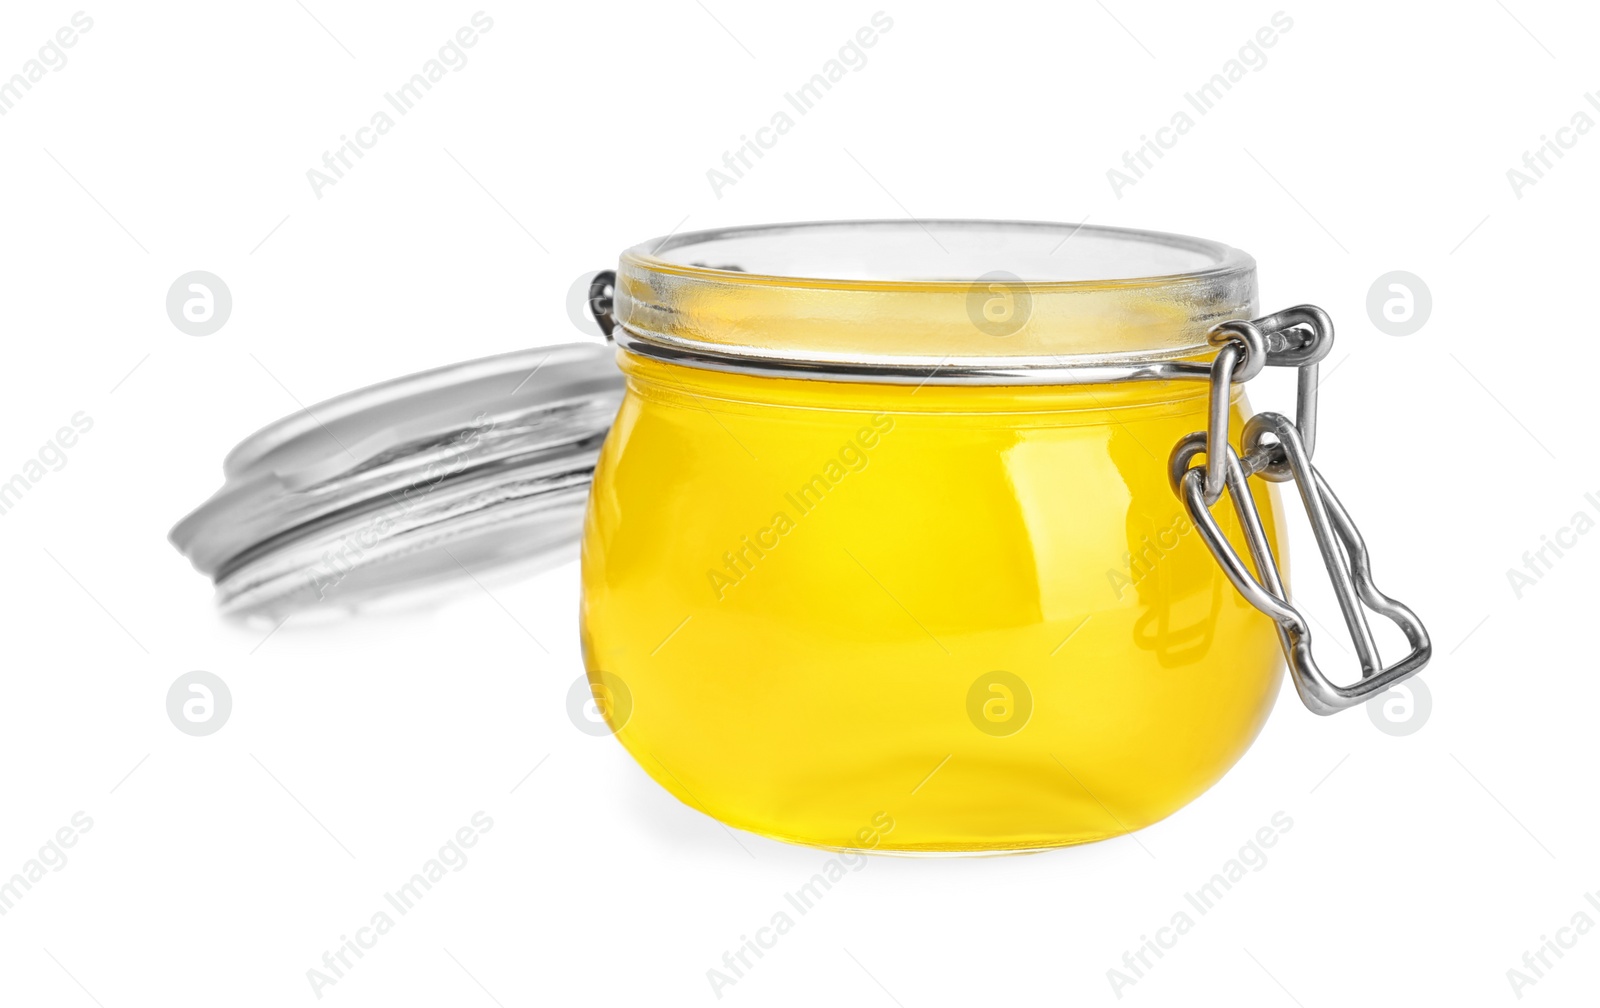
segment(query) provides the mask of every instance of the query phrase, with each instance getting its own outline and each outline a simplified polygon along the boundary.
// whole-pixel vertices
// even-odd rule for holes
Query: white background
[[[1406,738],[1381,733],[1364,710],[1313,718],[1286,686],[1267,729],[1235,770],[1193,805],[1135,837],[1043,856],[965,860],[872,859],[807,915],[720,1000],[732,1004],[1113,1004],[1111,970],[1280,810],[1294,821],[1268,859],[1120,998],[1130,1004],[1514,1003],[1508,970],[1581,911],[1600,880],[1595,842],[1593,629],[1600,536],[1588,535],[1518,600],[1505,572],[1594,503],[1593,238],[1600,131],[1585,135],[1519,199],[1506,172],[1588,104],[1597,11],[1543,0],[1285,5],[1293,30],[1141,180],[1116,196],[1105,174],[1271,20],[1275,3],[1135,4],[1125,0],[884,6],[894,28],[745,178],[716,197],[705,173],[868,22],[878,3],[736,4],[731,0],[485,7],[495,27],[341,182],[315,196],[305,174],[471,19],[476,3],[108,4],[54,70],[1,117],[0,481],[11,477],[79,410],[95,426],[0,522],[4,628],[0,877],[16,872],[80,809],[94,826],[0,921],[0,1003],[117,1006],[317,1003],[306,974],[479,809],[495,823],[454,873],[321,998],[346,1005],[715,1004],[706,971],[777,911],[828,855],[729,832],[656,788],[612,739],[580,734],[563,704],[578,674],[576,566],[426,610],[272,629],[224,623],[165,531],[218,486],[223,452],[256,426],[351,387],[455,360],[576,338],[562,305],[569,282],[631,244],[679,229],[802,218],[956,216],[1092,221],[1205,235],[1254,253],[1267,310],[1310,300],[1341,323],[1325,386],[1318,461],[1366,532],[1385,589],[1415,605],[1434,633],[1430,718]],[[233,291],[233,316],[214,336],[183,335],[163,310],[171,281],[195,268],[218,273]],[[167,686],[192,668],[225,678],[235,709],[218,734],[192,739],[166,719]],[[1414,336],[1383,336],[1366,318],[1368,286],[1396,268],[1417,273],[1432,290],[1433,315]],[[0,78],[18,72],[78,7],[37,1],[0,14]],[[1521,999],[1573,1005],[1600,982],[1600,936],[1584,935]],[[1256,406],[1286,408],[1288,388],[1267,383]],[[1350,659],[1324,634],[1325,662],[1348,675]]]

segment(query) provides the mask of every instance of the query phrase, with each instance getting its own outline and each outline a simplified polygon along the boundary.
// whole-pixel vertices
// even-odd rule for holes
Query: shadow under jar
[[[1255,314],[1254,261],[1222,244],[1170,235],[1065,225],[976,222],[859,222],[787,225],[684,235],[624,253],[615,282],[614,320],[627,391],[598,463],[583,539],[582,641],[592,687],[618,738],[651,776],[683,802],[739,829],[811,845],[914,854],[1041,850],[1116,836],[1161,820],[1209,788],[1250,746],[1276,696],[1282,667],[1276,625],[1233,589],[1168,481],[1170,447],[1208,424],[1208,383],[1159,377],[1166,362],[1210,360],[1212,326]],[[1273,488],[1257,480],[1251,490],[1272,548],[1282,556]],[[1238,550],[1246,542],[1233,512],[1219,509],[1221,529]],[[1242,390],[1233,390],[1231,430],[1243,428]]]

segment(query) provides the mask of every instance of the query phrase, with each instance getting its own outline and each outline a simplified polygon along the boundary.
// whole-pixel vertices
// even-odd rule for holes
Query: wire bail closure
[[[1410,608],[1380,592],[1373,580],[1366,546],[1349,515],[1311,461],[1316,430],[1318,365],[1331,349],[1334,328],[1325,311],[1303,304],[1253,321],[1233,320],[1214,326],[1209,340],[1220,348],[1211,366],[1208,430],[1187,435],[1174,449],[1168,470],[1175,492],[1229,580],[1246,600],[1276,622],[1282,647],[1300,698],[1313,713],[1325,715],[1365,702],[1420,671],[1431,658],[1431,644],[1425,628]],[[1325,677],[1313,658],[1309,621],[1290,601],[1247,483],[1252,474],[1273,482],[1294,482],[1308,517],[1361,665],[1363,679],[1351,686],[1339,686]],[[1298,370],[1296,420],[1269,411],[1252,416],[1241,433],[1242,458],[1229,442],[1229,412],[1232,383],[1249,381],[1266,366],[1294,367]],[[1384,667],[1365,615],[1368,609],[1390,619],[1400,628],[1412,649],[1402,660]],[[1231,498],[1256,569],[1253,574],[1223,533],[1212,511],[1225,493]]]

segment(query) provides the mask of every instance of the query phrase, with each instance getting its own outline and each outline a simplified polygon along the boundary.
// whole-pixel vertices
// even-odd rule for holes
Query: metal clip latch
[[[1426,628],[1409,608],[1383,594],[1373,582],[1366,546],[1349,515],[1311,461],[1316,419],[1317,367],[1332,345],[1332,323],[1322,310],[1306,304],[1253,321],[1227,321],[1212,329],[1212,342],[1222,345],[1212,366],[1209,430],[1188,435],[1175,447],[1169,468],[1174,489],[1225,574],[1245,599],[1277,623],[1280,641],[1299,695],[1310,710],[1324,715],[1365,702],[1421,670],[1432,655]],[[1251,474],[1276,482],[1295,481],[1362,667],[1363,680],[1350,686],[1335,685],[1322,674],[1313,657],[1308,621],[1289,599],[1247,482]],[[1297,423],[1278,413],[1259,413],[1247,422],[1241,436],[1242,459],[1228,441],[1231,383],[1250,380],[1266,365],[1298,368]],[[1364,609],[1389,617],[1401,630],[1412,648],[1408,656],[1388,667],[1382,665]],[[1257,571],[1253,574],[1225,536],[1211,511],[1225,490],[1232,500]],[[1205,464],[1193,463],[1203,453]]]

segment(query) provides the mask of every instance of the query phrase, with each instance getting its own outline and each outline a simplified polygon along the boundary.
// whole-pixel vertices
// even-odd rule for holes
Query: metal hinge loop
[[[585,306],[600,328],[603,335],[608,342],[612,340],[617,324],[615,316],[615,296],[616,274],[614,270],[602,270],[595,273],[590,279]]]
[[[1228,579],[1248,602],[1277,622],[1280,641],[1299,695],[1313,712],[1326,715],[1369,700],[1422,669],[1432,654],[1426,628],[1409,608],[1383,594],[1373,581],[1366,546],[1351,518],[1310,460],[1316,421],[1317,364],[1331,348],[1332,324],[1323,311],[1305,304],[1251,322],[1229,321],[1213,329],[1213,341],[1222,345],[1213,364],[1208,430],[1187,435],[1175,448],[1169,466],[1173,487]],[[1338,686],[1323,675],[1312,656],[1310,624],[1289,599],[1248,484],[1249,475],[1296,484],[1362,667],[1362,681],[1350,686]],[[1231,383],[1247,380],[1265,365],[1297,367],[1299,381],[1296,422],[1274,412],[1251,416],[1241,435],[1242,458],[1229,442],[1228,430]],[[1412,648],[1406,657],[1387,667],[1382,664],[1366,616],[1367,609],[1387,617],[1399,627]],[[1226,491],[1231,499],[1255,567],[1253,574],[1223,533],[1211,510]]]

